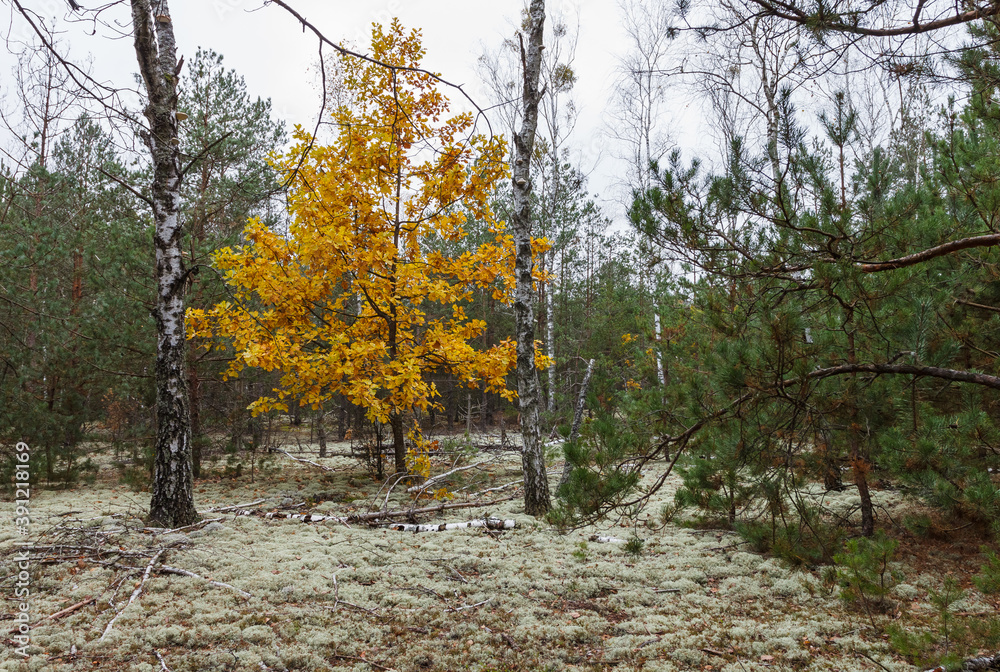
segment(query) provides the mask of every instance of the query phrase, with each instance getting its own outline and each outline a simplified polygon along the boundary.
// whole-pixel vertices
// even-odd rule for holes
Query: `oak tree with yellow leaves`
[[[191,336],[228,338],[236,352],[229,376],[251,366],[281,373],[280,383],[270,395],[254,401],[253,411],[287,410],[289,399],[316,407],[338,394],[367,409],[368,418],[392,427],[396,472],[412,471],[414,455],[407,456],[405,415],[414,409],[428,409],[439,395],[426,373],[447,370],[462,383],[514,398],[504,381],[515,360],[515,345],[508,340],[483,350],[470,344],[486,328],[484,321],[469,318],[462,309],[475,288],[489,288],[497,299],[510,303],[514,268],[513,242],[491,210],[490,195],[506,173],[503,140],[476,134],[472,114],[449,115],[449,100],[436,89],[434,77],[418,69],[423,52],[419,31],[407,31],[394,19],[387,32],[377,23],[372,30],[371,58],[392,68],[354,58],[341,58],[339,106],[330,113],[338,136],[329,146],[314,145],[311,136],[298,128],[295,146],[278,164],[295,175],[289,197],[291,222],[287,232],[270,229],[255,220],[247,226],[244,246],[222,249],[213,259],[230,286],[235,300],[190,313]],[[494,240],[456,256],[448,256],[436,242],[462,240],[470,218],[491,228]]]

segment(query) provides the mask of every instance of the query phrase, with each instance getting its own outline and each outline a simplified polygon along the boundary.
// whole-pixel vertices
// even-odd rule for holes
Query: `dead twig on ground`
[[[162,548],[152,557],[144,572],[141,580],[134,590],[129,599],[122,609],[115,614],[107,625],[99,641],[103,641],[112,629],[115,622],[120,615],[137,599],[150,575],[156,562],[159,558],[167,549]]]
[[[309,465],[328,472],[336,471],[334,469],[303,458],[298,458],[279,448],[274,448],[275,451],[283,454],[295,461]]]
[[[244,504],[239,504],[230,506],[210,508],[206,510],[206,513],[220,513],[245,509],[263,504],[268,501],[267,497]]]
[[[153,651],[160,663],[162,672],[172,672],[168,666],[167,666],[163,657],[155,648]]]
[[[176,568],[162,565],[154,570],[161,573],[175,574],[203,580],[215,586],[229,589],[250,600],[254,595],[228,584],[210,579],[184,569]]]
[[[219,522],[224,519],[220,516],[219,518],[205,519],[196,523],[182,527],[170,529],[168,528],[154,528],[144,527],[141,531],[158,535],[181,533],[198,529],[207,525],[213,522]]]

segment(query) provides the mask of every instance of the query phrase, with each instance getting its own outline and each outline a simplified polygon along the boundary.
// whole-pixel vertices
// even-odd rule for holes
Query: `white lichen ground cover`
[[[140,531],[149,496],[111,483],[111,471],[95,483],[67,490],[34,490],[31,501],[34,538],[53,538],[56,526],[84,528],[91,541],[104,533],[110,550],[159,548],[173,543],[159,561],[252,594],[251,599],[198,578],[152,573],[137,600],[123,611],[103,641],[99,641],[108,623],[132,593],[152,553],[119,564],[137,568],[131,571],[94,563],[88,554],[58,553],[32,561],[32,622],[93,596],[97,601],[57,620],[39,623],[31,630],[31,658],[17,656],[8,634],[13,621],[12,515],[3,516],[1,530],[4,646],[0,651],[0,670],[133,670],[137,672],[204,670],[647,670],[911,670],[891,654],[884,640],[869,629],[863,616],[846,610],[813,572],[788,569],[778,561],[741,551],[736,535],[671,526],[658,530],[607,523],[563,535],[526,515],[518,498],[487,508],[455,511],[433,517],[434,521],[459,521],[487,515],[516,519],[518,528],[500,533],[476,529],[414,534],[327,522],[307,524],[289,520],[205,513],[225,519],[188,534],[160,535]],[[338,496],[311,509],[317,513],[342,514],[371,500],[378,487],[357,463],[337,457],[321,462],[338,470],[332,474],[282,458],[280,472],[256,483],[207,480],[196,485],[199,511],[269,497],[271,506],[322,492]],[[646,541],[641,556],[628,556],[620,544],[587,541],[594,534],[628,538],[635,531]],[[915,576],[905,587],[907,600],[919,605],[936,578]],[[520,457],[510,453],[495,483],[509,482]],[[676,482],[657,498],[669,502]]]

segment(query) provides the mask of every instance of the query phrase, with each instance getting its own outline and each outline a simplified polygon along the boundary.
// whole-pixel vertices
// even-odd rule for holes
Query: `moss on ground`
[[[94,595],[96,602],[59,619],[35,624],[30,659],[16,657],[10,642],[0,651],[0,671],[161,670],[157,652],[173,672],[213,670],[398,670],[402,671],[635,670],[706,670],[909,670],[860,614],[849,612],[815,574],[748,552],[733,533],[668,526],[656,531],[607,523],[563,534],[525,515],[518,499],[436,518],[453,522],[489,515],[516,519],[519,527],[499,534],[478,529],[416,534],[327,522],[308,524],[289,520],[207,513],[207,509],[267,498],[270,507],[310,500],[311,511],[338,516],[384,500],[359,464],[338,457],[319,461],[336,471],[327,472],[286,460],[278,472],[253,484],[230,480],[198,481],[197,504],[207,517],[224,518],[200,529],[167,536],[142,531],[148,496],[107,480],[74,489],[35,490],[31,501],[35,538],[44,543],[74,539],[104,540],[108,549],[101,555],[68,549],[38,557],[32,565],[33,621]],[[251,599],[202,579],[158,573],[151,576],[137,601],[122,612],[108,636],[100,642],[105,626],[131,594],[154,549],[173,543],[159,561],[252,594]],[[520,457],[513,453],[497,457],[496,468],[462,475],[465,493],[509,481]],[[915,575],[896,588],[898,595],[919,612],[936,580]],[[5,597],[13,595],[9,550],[16,538],[9,515],[0,522]],[[587,541],[593,535],[626,537],[637,529],[646,542],[640,555],[626,555],[622,544]],[[413,501],[398,487],[388,499],[390,507]],[[648,509],[671,500],[674,483]],[[853,507],[849,496],[842,495],[844,510]],[[981,606],[971,598],[967,610]]]

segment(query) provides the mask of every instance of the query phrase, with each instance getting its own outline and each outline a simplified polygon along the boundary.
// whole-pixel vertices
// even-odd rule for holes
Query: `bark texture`
[[[538,108],[541,95],[538,86],[542,55],[543,28],[545,15],[544,0],[532,0],[529,8],[528,43],[526,49],[522,40],[523,89],[522,96],[523,118],[520,130],[515,136],[515,164],[513,170],[513,209],[512,224],[516,253],[515,269],[516,279],[514,305],[517,346],[517,378],[523,442],[522,463],[524,478],[525,512],[534,516],[544,515],[552,507],[539,428],[540,390],[535,360],[533,260],[529,201],[531,190],[530,166],[538,120]]]
[[[586,399],[595,359],[590,359],[581,385],[576,404],[572,426],[568,441],[573,443],[578,437],[581,426],[586,403]],[[559,483],[559,489],[568,481],[573,469],[572,465],[567,459]]]
[[[181,244],[182,230],[179,216],[181,175],[176,116],[178,65],[173,28],[167,0],[131,0],[135,52],[147,95],[147,105],[144,111],[150,129],[144,136],[153,160],[152,202],[155,232],[157,302],[154,310],[157,332],[156,386],[157,392],[157,430],[150,521],[171,528],[188,525],[199,519],[193,500],[193,486],[190,406],[185,372],[184,269]]]

